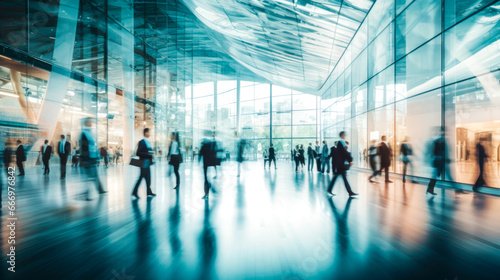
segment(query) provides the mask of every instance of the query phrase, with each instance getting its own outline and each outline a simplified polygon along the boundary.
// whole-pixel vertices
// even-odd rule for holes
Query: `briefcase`
[[[135,166],[141,168],[144,166],[144,161],[139,159],[140,158],[131,158],[130,163],[130,165]]]

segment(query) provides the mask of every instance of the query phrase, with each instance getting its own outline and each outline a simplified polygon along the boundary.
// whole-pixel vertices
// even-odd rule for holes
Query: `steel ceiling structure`
[[[254,73],[265,78],[272,83],[308,92],[315,93],[323,84],[339,60],[373,4],[373,0],[232,0],[181,0],[206,27],[209,35],[218,49],[222,50],[233,59]]]

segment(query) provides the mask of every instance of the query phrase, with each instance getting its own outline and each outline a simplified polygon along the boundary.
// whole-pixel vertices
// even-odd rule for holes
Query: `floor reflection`
[[[460,194],[451,189],[436,189],[438,196],[425,196],[426,186],[408,182],[404,185],[396,177],[393,184],[368,184],[367,173],[351,170],[348,176],[354,191],[360,193],[359,197],[351,199],[343,191],[332,197],[326,196],[326,189],[333,176],[306,171],[297,173],[289,162],[279,162],[277,170],[263,170],[260,163],[246,162],[243,176],[237,179],[237,165],[225,164],[211,183],[219,190],[203,201],[203,172],[198,164],[187,162],[181,167],[182,187],[176,191],[166,173],[167,164],[160,163],[153,168],[153,190],[159,196],[146,199],[145,188],[139,195],[142,199],[135,200],[129,197],[139,171],[130,166],[115,166],[99,170],[109,192],[89,202],[77,198],[87,187],[77,167],[69,169],[66,181],[60,181],[56,174],[43,177],[39,170],[27,173],[17,194],[18,216],[22,224],[16,233],[20,241],[17,279],[35,279],[42,274],[48,279],[119,279],[124,274],[137,279],[423,279],[495,279],[500,250],[500,225],[498,221],[500,198],[476,193]],[[5,260],[7,252],[7,211],[2,213],[1,248]],[[14,279],[1,271],[1,279]]]

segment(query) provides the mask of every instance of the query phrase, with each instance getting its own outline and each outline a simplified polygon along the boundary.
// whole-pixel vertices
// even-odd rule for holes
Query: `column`
[[[45,138],[52,139],[58,120],[59,112],[61,111],[63,100],[66,94],[70,77],[70,71],[72,64],[73,55],[79,10],[79,0],[60,0],[56,30],[56,35],[53,54],[53,58],[54,64],[48,82],[46,92],[40,110],[37,121],[40,127],[47,130],[47,134]]]

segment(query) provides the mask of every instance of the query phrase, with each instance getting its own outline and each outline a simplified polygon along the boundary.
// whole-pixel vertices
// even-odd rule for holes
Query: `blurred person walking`
[[[138,189],[141,183],[142,179],[144,179],[146,183],[147,191],[147,196],[156,196],[151,189],[151,170],[150,168],[153,163],[153,149],[151,144],[149,140],[150,134],[150,129],[146,127],[143,131],[144,138],[138,142],[136,154],[140,159],[142,166],[140,166],[140,175],[137,181],[133,190],[132,195],[133,196],[138,199],[139,198],[138,193]]]
[[[198,162],[203,158],[204,181],[204,195],[201,199],[208,199],[209,193],[211,186],[207,176],[208,167],[213,166],[214,169],[217,164],[217,157],[216,142],[208,139],[205,139],[202,143],[199,153],[198,158]]]
[[[313,148],[312,147],[312,143],[309,143],[308,150],[307,148],[308,164],[308,171],[312,171],[314,166],[315,156],[315,152]]]
[[[68,159],[69,154],[70,156],[71,150],[71,144],[67,141],[66,140],[65,135],[60,135],[61,139],[58,145],[57,152],[59,156],[60,160],[61,179],[65,179],[66,171],[66,167]]]
[[[320,172],[321,174],[321,148],[319,144],[319,141],[316,141],[315,150],[316,164],[317,168],[317,172]]]
[[[428,146],[428,159],[433,169],[432,179],[429,182],[426,192],[433,195],[437,195],[434,191],[434,189],[438,179],[444,174],[449,181],[453,181],[449,167],[451,160],[449,154],[449,150],[448,145],[446,139],[445,131],[443,127],[435,127],[435,136]],[[457,193],[463,193],[463,190],[454,187]]]
[[[298,172],[299,170],[300,160],[299,145],[296,145],[295,149],[293,151],[293,158],[296,166],[295,171]]]
[[[369,157],[369,162],[372,173],[369,178],[369,181],[372,183],[378,183],[377,181],[373,180],[379,173],[379,171],[377,167],[378,149],[376,145],[376,140],[371,140],[371,145],[370,145],[368,153]]]
[[[379,144],[378,153],[380,157],[380,166],[381,168],[380,173],[383,169],[385,173],[385,182],[388,183],[392,183],[393,181],[389,179],[389,168],[391,164],[392,150],[387,142],[387,138],[385,135],[381,137],[381,143]]]
[[[299,147],[299,160],[301,169],[302,171],[305,167],[305,153],[302,143]]]
[[[325,166],[327,167],[326,171],[326,175],[330,173],[330,163],[329,159],[330,153],[326,140],[324,140],[321,154],[321,173],[324,173],[325,171]]]
[[[19,170],[19,175],[17,176],[24,176],[25,174],[24,167],[24,163],[26,160],[26,156],[24,147],[22,144],[21,140],[17,140],[17,144],[18,146],[15,153],[16,157],[16,164]]]
[[[71,154],[72,167],[76,167],[78,165],[79,157],[77,150],[77,149],[78,148],[74,147]]]
[[[244,160],[243,154],[244,154],[245,141],[242,139],[240,139],[238,143],[237,150],[237,155],[236,159],[238,163],[238,170],[237,177],[240,177],[241,173],[241,166]]]
[[[357,194],[353,192],[347,179],[347,172],[353,164],[353,159],[351,154],[348,150],[347,146],[347,142],[345,140],[346,135],[345,131],[341,131],[339,134],[340,139],[337,143],[336,149],[332,151],[334,151],[333,157],[335,172],[335,174],[328,188],[328,192],[330,195],[334,195],[332,192],[336,180],[338,176],[342,176],[347,193],[351,197],[357,195]]]
[[[50,173],[50,167],[49,165],[52,154],[53,153],[52,146],[48,145],[49,141],[47,140],[45,140],[43,145],[41,146],[40,151],[42,157],[42,161],[44,166],[44,173],[42,174],[47,175]]]
[[[100,155],[102,159],[104,162],[106,168],[108,168],[108,161],[109,163],[108,153],[106,147],[105,148],[104,146],[100,148]]]
[[[275,169],[277,169],[276,164],[276,157],[275,150],[272,143],[271,144],[269,150],[269,168],[271,168],[271,162],[274,162]]]
[[[409,138],[407,136],[403,142],[402,142],[400,150],[400,160],[402,161],[403,165],[403,177],[402,182],[406,184],[406,178],[408,166],[410,166],[410,167],[413,173],[413,166],[411,158],[412,154],[413,156],[413,151],[411,146],[409,142]]]
[[[264,149],[263,153],[264,167],[265,170],[266,166],[267,161],[269,161],[269,153],[267,149]]]
[[[178,189],[180,186],[180,180],[179,169],[180,165],[183,161],[181,152],[180,151],[180,147],[179,132],[173,132],[171,135],[171,141],[168,152],[167,157],[169,165],[173,166],[174,173],[176,177],[176,185],[173,189]]]
[[[484,138],[480,138],[479,142],[476,145],[476,157],[479,170],[479,175],[473,187],[473,192],[478,192],[478,188],[486,185],[486,181],[484,179],[484,165],[487,158],[487,155],[484,146],[483,147],[485,140]]]
[[[94,122],[92,118],[86,118],[84,121],[84,126],[80,137],[81,149],[80,160],[80,164],[84,169],[87,176],[87,181],[94,183],[99,194],[103,194],[106,193],[99,178],[97,167],[97,163],[100,157],[97,145],[93,127]],[[90,183],[87,188],[86,195],[86,199],[90,201]]]

